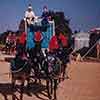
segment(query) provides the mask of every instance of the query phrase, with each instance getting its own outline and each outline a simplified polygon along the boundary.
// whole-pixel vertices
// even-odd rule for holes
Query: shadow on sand
[[[12,89],[12,87],[11,83],[0,83],[0,94],[2,95],[4,99],[2,100],[9,100],[8,97],[8,96],[12,96],[12,100],[23,100],[23,94],[27,94],[25,95],[32,97],[32,95],[34,95],[41,100],[49,100],[44,98],[46,97],[47,99],[48,97],[46,88],[47,87],[41,84],[36,84],[34,83],[30,84],[30,87],[28,89],[26,85],[25,87],[24,85],[23,90],[22,94],[20,90],[21,86],[20,85],[16,85],[14,89]]]

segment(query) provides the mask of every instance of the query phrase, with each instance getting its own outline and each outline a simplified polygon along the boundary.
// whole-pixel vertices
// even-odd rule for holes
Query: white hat
[[[29,6],[28,9],[32,9],[32,6]]]

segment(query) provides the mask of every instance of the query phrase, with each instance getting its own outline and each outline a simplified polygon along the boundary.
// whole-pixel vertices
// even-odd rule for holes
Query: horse
[[[30,58],[33,64],[32,68],[34,72],[32,73],[34,74],[33,77],[34,75],[33,79],[35,76],[35,82],[37,81],[36,79],[40,79],[38,80],[44,79],[46,82],[47,91],[49,99],[51,99],[52,96],[50,95],[54,95],[54,100],[55,99],[57,98],[56,93],[58,83],[59,77],[61,71],[61,67],[60,60],[59,58],[55,56],[55,57],[51,55],[46,54],[48,55],[45,56],[42,54],[44,53],[39,53],[43,51],[42,50],[40,51],[36,50],[36,48],[32,48],[29,52]],[[53,58],[53,62],[52,59],[49,59],[50,57]],[[54,94],[53,93],[54,90]]]
[[[23,89],[25,81],[26,79],[28,84],[27,85],[28,88],[30,85],[29,83],[30,79],[31,65],[29,60],[24,58],[22,59],[19,55],[15,55],[17,56],[11,61],[10,69],[11,77],[12,91],[14,91],[17,79],[18,80],[19,80],[21,84],[20,93],[21,93],[20,100],[22,100]]]
[[[43,58],[44,60],[44,55],[39,44],[35,45],[35,47],[30,49],[28,52],[29,53],[29,57],[31,61],[32,65],[33,64],[32,68],[34,72],[32,73],[34,73],[36,77],[38,77],[40,72],[42,68],[41,66],[42,64]],[[35,79],[35,84],[37,81],[37,79]],[[39,83],[41,81],[39,78]]]
[[[45,58],[42,66],[45,68],[43,68],[44,70],[47,78],[48,78],[47,82],[47,86],[48,92],[50,95],[50,97],[53,97],[51,95],[53,95],[54,99],[54,100],[58,99],[57,98],[56,92],[59,79],[59,78],[61,71],[61,66],[60,59],[55,55],[51,55],[53,54],[46,53],[46,57]]]
[[[71,52],[71,50],[70,49],[65,47],[66,48],[62,47],[64,48],[60,48],[56,50],[55,49],[53,53],[58,57],[61,65],[61,68],[59,80],[60,83],[62,79],[64,82],[65,78],[69,78],[66,72],[67,64],[68,62],[69,64],[70,58],[69,60],[69,56]]]

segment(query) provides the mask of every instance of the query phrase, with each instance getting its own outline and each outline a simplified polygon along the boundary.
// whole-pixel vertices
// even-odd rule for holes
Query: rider
[[[32,21],[36,18],[36,17],[32,7],[31,4],[29,4],[28,9],[25,13],[25,18],[30,26],[31,22]]]
[[[39,31],[35,32],[35,33],[33,37],[33,41],[35,42],[35,46],[29,50],[29,55],[31,59],[32,59],[37,56],[37,53],[41,55],[42,54],[41,51],[42,53],[41,47],[41,43],[43,38],[41,33],[42,32]]]
[[[18,39],[17,43],[16,47],[17,45],[16,50],[17,48],[17,53],[21,52],[26,53],[26,33],[24,32],[22,32]]]
[[[49,46],[50,53],[55,55],[55,53],[57,57],[61,60],[63,68],[62,66],[63,75],[63,79],[64,78],[66,66],[66,64],[69,60],[68,53],[67,55],[68,45],[68,40],[66,36],[65,37],[62,33],[58,33],[52,37],[50,41]]]
[[[57,41],[57,36],[55,35],[53,36],[52,37],[49,43],[49,49],[50,53],[55,53],[55,52],[59,47],[59,45]]]
[[[53,36],[52,37],[49,43],[49,48],[50,52],[53,52],[59,50],[61,48],[66,48],[68,45],[68,40],[66,36],[65,37],[62,33],[58,33]]]
[[[61,33],[60,32],[58,39],[59,47],[59,51],[63,52],[62,53],[61,55],[58,55],[62,57],[60,58],[64,61],[62,62],[66,64],[68,61],[69,63],[69,58],[68,60],[69,55],[68,44],[68,40],[67,36],[66,36]]]
[[[38,32],[35,32],[34,36],[35,48],[36,53],[39,53],[40,55],[40,59],[39,57],[40,63],[43,58],[41,57],[43,57],[43,53],[41,47],[41,43],[43,39],[42,33],[40,31],[36,31]]]

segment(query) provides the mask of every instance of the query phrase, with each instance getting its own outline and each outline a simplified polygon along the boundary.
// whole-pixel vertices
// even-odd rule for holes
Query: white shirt
[[[29,19],[35,18],[35,13],[32,11],[28,12],[30,11],[26,11],[25,14],[25,18],[31,18]]]

